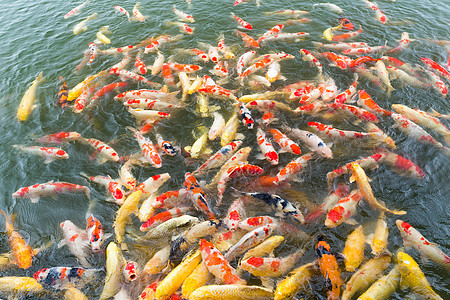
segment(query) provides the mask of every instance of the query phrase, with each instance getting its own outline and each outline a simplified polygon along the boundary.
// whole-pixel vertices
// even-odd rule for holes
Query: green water
[[[36,205],[25,199],[14,200],[11,195],[21,187],[52,180],[76,183],[90,186],[79,174],[118,176],[119,162],[100,165],[89,159],[89,148],[76,143],[63,146],[71,158],[45,165],[40,158],[18,152],[12,144],[34,145],[31,136],[40,136],[61,131],[77,131],[85,137],[98,139],[107,142],[123,156],[137,152],[139,148],[125,126],[135,126],[135,121],[121,104],[113,100],[114,93],[102,98],[98,106],[81,114],[75,114],[69,109],[63,110],[55,105],[59,83],[58,76],[63,76],[71,88],[88,76],[107,68],[120,61],[120,56],[101,56],[90,66],[85,67],[78,74],[74,71],[89,43],[95,39],[95,33],[103,26],[110,25],[111,48],[130,45],[160,34],[178,35],[178,28],[165,26],[165,20],[175,20],[172,4],[195,17],[195,34],[161,50],[166,58],[177,53],[176,49],[198,47],[198,42],[215,44],[220,33],[225,34],[226,42],[238,56],[247,51],[234,33],[237,24],[230,16],[230,11],[250,22],[255,29],[250,33],[254,38],[287,18],[267,17],[262,12],[289,9],[309,10],[310,23],[285,27],[284,32],[310,32],[310,37],[299,43],[270,43],[258,50],[259,54],[282,51],[295,55],[296,59],[280,64],[287,83],[316,78],[316,70],[300,59],[299,48],[313,49],[312,41],[323,41],[320,37],[326,28],[337,25],[339,15],[321,8],[312,10],[312,5],[320,1],[261,0],[261,6],[257,7],[254,1],[235,7],[232,0],[222,1],[192,0],[190,7],[183,1],[141,1],[141,12],[150,18],[144,23],[127,21],[125,16],[114,14],[113,5],[120,5],[131,13],[134,1],[94,1],[84,8],[79,15],[66,20],[62,16],[81,1],[49,1],[4,1],[0,7],[0,56],[2,60],[0,67],[0,184],[1,190],[0,209],[17,214],[16,228],[35,249],[54,241],[55,245],[62,237],[59,222],[70,220],[83,229],[89,201],[81,196],[61,196],[56,199],[44,198]],[[393,121],[383,118],[379,125],[398,145],[397,153],[410,159],[421,167],[427,175],[425,179],[418,180],[401,177],[385,167],[369,172],[376,197],[386,202],[388,207],[406,210],[408,214],[402,218],[416,228],[429,240],[440,245],[444,252],[450,253],[449,226],[450,171],[448,158],[434,148],[418,143],[392,127]],[[399,0],[395,2],[379,1],[379,5],[391,22],[382,26],[362,1],[334,1],[358,29],[361,25],[364,31],[355,41],[363,41],[375,46],[385,44],[396,46],[402,32],[407,31],[415,41],[395,57],[412,64],[420,64],[420,57],[425,56],[443,64],[447,62],[448,52],[444,47],[420,39],[450,40],[450,1]],[[328,161],[321,159],[313,161],[302,176],[303,181],[292,185],[293,189],[306,193],[310,202],[319,203],[327,194],[326,173],[345,163],[371,154],[362,144],[336,142],[331,146],[336,158]],[[361,80],[359,87],[366,89],[379,105],[388,109],[393,102],[428,111],[432,108],[444,114],[450,114],[449,101],[432,90],[420,90],[394,81],[395,90],[390,99],[366,80]],[[194,97],[187,109],[175,112],[159,129],[165,137],[181,147],[191,145],[195,140],[192,131],[202,125],[211,126],[212,118],[199,118],[195,113]],[[158,173],[169,172],[172,178],[164,187],[165,191],[182,187],[184,173],[195,169],[202,161],[184,161],[182,157],[164,157],[162,169],[137,168],[133,171],[139,182]],[[42,267],[61,266],[78,266],[77,262],[66,247],[58,248],[54,245],[40,253],[29,270],[7,269],[1,275],[30,276]],[[431,262],[422,262],[417,252],[409,251],[419,264],[434,289],[445,299],[450,297],[450,276],[444,269]],[[47,80],[37,88],[37,107],[26,122],[19,123],[16,118],[17,107],[25,91],[41,70]],[[330,230],[321,223],[301,227],[312,235],[323,234],[336,252],[342,251],[347,236],[353,227],[346,224]],[[111,232],[116,206],[106,202],[103,188],[92,184],[90,193],[96,204],[94,212],[104,225],[106,232]],[[278,169],[254,158],[258,151],[254,131],[248,131],[242,127],[238,130],[246,135],[244,145],[254,147],[249,163],[256,163],[265,169],[266,174],[275,175]],[[353,80],[352,73],[335,69],[324,62],[324,73],[334,78],[338,87],[344,91]],[[403,245],[395,223],[396,217],[388,216],[390,231],[388,249],[393,252]],[[358,209],[357,220],[362,224],[375,220],[378,214],[364,203]],[[76,36],[71,32],[74,25],[96,11],[98,18],[87,23],[88,30]],[[279,119],[291,126],[304,128],[309,118],[279,115]],[[306,264],[315,258],[313,242],[305,243],[306,253],[301,262]],[[98,297],[102,288],[102,281],[84,290],[90,299]],[[227,119],[231,114],[231,108],[223,101],[211,99],[211,104],[220,105]],[[6,234],[2,234],[0,252],[9,252]],[[292,155],[281,154],[280,167],[293,159]],[[153,63],[155,54],[146,54],[143,60],[149,65]],[[208,62],[199,74],[207,74],[214,64]],[[176,58],[180,63],[194,63],[189,57]],[[392,298],[403,299],[408,293],[398,291]],[[209,144],[215,152],[221,147],[217,141]],[[226,193],[224,212],[233,195]],[[239,85],[232,80],[226,88],[238,89]],[[238,97],[251,92],[245,89],[237,91]],[[289,244],[280,255],[299,245]],[[313,298],[323,297],[324,293],[316,291]],[[283,87],[283,82],[276,82],[272,88]],[[162,82],[161,78],[146,76],[151,80]],[[100,256],[97,267],[105,263]],[[139,262],[143,265],[146,259],[143,255]],[[348,278],[351,274],[344,273],[342,278]],[[300,201],[297,205],[306,212]],[[131,84],[131,88],[145,88]],[[303,153],[308,149],[302,146]],[[320,287],[320,282],[313,287]]]

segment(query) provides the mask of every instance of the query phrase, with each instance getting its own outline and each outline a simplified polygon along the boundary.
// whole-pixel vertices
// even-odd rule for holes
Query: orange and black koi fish
[[[59,79],[62,81],[62,85],[61,85],[57,95],[58,103],[56,103],[62,107],[62,108],[66,108],[67,107],[69,102],[68,99],[68,87],[63,77],[59,75]]]
[[[330,249],[330,245],[325,241],[323,236],[319,235],[317,238],[318,242],[316,246],[316,252],[318,256],[318,262],[320,270],[325,279],[327,288],[328,288],[327,295],[327,300],[339,299],[340,291],[340,286],[344,283],[340,277],[340,272],[335,256],[331,253]]]

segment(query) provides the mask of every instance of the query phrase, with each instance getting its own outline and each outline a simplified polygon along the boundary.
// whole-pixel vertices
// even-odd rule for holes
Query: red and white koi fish
[[[333,157],[331,149],[325,144],[323,140],[313,133],[306,131],[285,126],[282,126],[283,131],[300,140],[307,144],[309,148],[315,152],[317,152],[322,156],[330,159]]]
[[[50,163],[58,159],[68,159],[69,155],[63,150],[59,148],[50,147],[30,146],[16,145],[12,145],[13,147],[22,151],[25,152],[35,155],[43,157],[45,159],[44,162],[46,164]]]
[[[242,219],[245,218],[246,213],[243,200],[240,196],[233,201],[228,210],[224,222],[226,226],[230,231],[234,231],[237,230]]]
[[[362,56],[355,59],[348,63],[348,67],[353,68],[359,67],[359,66],[368,62],[375,62],[379,60],[380,59],[375,59],[369,56]]]
[[[392,107],[397,113],[401,114],[419,125],[433,130],[444,137],[446,144],[450,145],[450,130],[438,119],[428,114],[424,111],[416,109],[412,109],[404,105],[398,104],[393,104]]]
[[[280,170],[276,176],[274,182],[278,184],[286,181],[291,179],[296,180],[296,176],[302,171],[303,171],[306,166],[311,159],[314,158],[314,153],[307,153],[293,160]]]
[[[333,50],[338,51],[343,51],[347,49],[356,48],[368,47],[368,44],[363,42],[345,43],[325,44],[317,42],[314,42],[312,43],[319,47]]]
[[[58,182],[48,181],[50,182],[40,184],[36,184],[31,186],[21,188],[15,192],[12,196],[14,198],[21,198],[30,199],[32,203],[37,203],[41,197],[55,197],[60,194],[75,193],[85,193],[88,198],[90,197],[90,191],[88,187],[70,183],[64,182]]]
[[[163,184],[171,178],[171,176],[167,173],[161,173],[163,174],[158,174],[150,177],[136,187],[136,190],[140,190],[145,194],[152,194],[156,192]]]
[[[325,81],[321,83],[321,85],[323,88],[321,96],[323,101],[324,101],[328,102],[333,100],[337,95],[338,94],[337,87],[334,81],[331,77],[328,77]]]
[[[342,53],[349,55],[361,55],[377,53],[387,49],[386,43],[385,45],[372,47],[352,48],[342,51]]]
[[[124,102],[123,101],[124,106],[134,108],[149,109],[163,111],[168,111],[179,106],[165,102],[157,100],[149,99],[129,99]]]
[[[324,90],[324,88],[323,84],[319,84],[318,86],[311,89],[305,89],[305,93],[300,97],[299,102],[300,104],[304,104],[312,102],[316,100],[320,97],[321,97]],[[297,98],[297,95],[299,95],[299,91],[297,91],[289,97],[292,100]]]
[[[363,29],[362,28],[357,31],[354,31],[346,33],[340,35],[334,36],[332,38],[333,41],[341,41],[356,37],[362,33]]]
[[[170,85],[174,86],[175,85],[174,76],[169,65],[166,63],[162,65],[162,76],[166,85]]]
[[[95,89],[93,88],[89,88],[91,89],[86,89],[86,90],[82,92],[80,96],[76,98],[74,105],[74,112],[77,113],[81,113],[89,102],[90,100],[89,98],[94,91]]]
[[[187,190],[185,188],[175,191],[168,191],[162,194],[155,198],[155,200],[152,204],[152,207],[156,209],[157,208],[167,208],[169,209],[177,207],[182,201],[186,199],[187,193],[188,195]]]
[[[358,118],[363,121],[373,122],[377,123],[379,121],[378,120],[377,116],[366,110],[359,107],[344,104],[336,103],[331,103],[326,105],[333,110],[349,112]]]
[[[239,140],[231,142],[223,147],[218,151],[214,154],[204,163],[192,173],[198,176],[202,175],[206,172],[211,169],[221,167],[225,161],[229,159],[232,154],[242,145],[243,141]]]
[[[449,81],[450,81],[450,73],[443,67],[434,61],[428,58],[422,57],[421,59],[424,64],[425,64],[427,68],[433,71],[435,71],[441,76],[445,78]]]
[[[266,135],[263,129],[259,127],[256,132],[258,145],[262,153],[264,158],[273,165],[277,165],[278,163],[278,155],[274,148],[270,142],[266,137]]]
[[[273,15],[280,16],[287,16],[295,18],[297,18],[302,15],[310,13],[308,11],[296,10],[279,10],[281,11],[264,12],[264,14],[269,16]]]
[[[374,124],[369,122],[365,124],[368,132],[373,132],[378,134],[373,137],[378,139],[387,146],[393,149],[397,149],[396,148],[395,142],[378,127]]]
[[[239,103],[239,108],[240,112],[239,113],[242,120],[242,122],[249,130],[253,129],[254,123],[250,110],[246,107],[244,103],[240,102]]]
[[[251,274],[255,276],[268,277],[276,277],[284,275],[289,272],[303,255],[305,250],[301,249],[294,253],[285,257],[281,258],[271,257],[258,257],[252,256],[248,258],[244,259],[240,262],[240,268],[251,273]]]
[[[237,103],[238,99],[231,90],[226,89],[216,84],[212,85],[205,85],[202,88],[198,89],[198,92],[203,93],[209,94],[218,97],[223,98],[230,99]]]
[[[422,71],[426,73],[429,77],[429,81],[435,90],[439,92],[444,98],[448,95],[448,89],[444,82],[442,81],[441,77],[434,73],[434,72],[427,70],[423,68],[420,68]]]
[[[400,60],[396,58],[388,56],[382,56],[381,59],[386,64],[390,65],[403,70],[404,71],[410,74],[414,74],[416,77],[420,77],[419,76],[416,71],[411,65]]]
[[[191,23],[195,22],[194,18],[192,16],[181,11],[176,8],[176,5],[173,5],[173,10],[174,12],[181,21],[186,22],[191,22]]]
[[[231,12],[231,16],[234,17],[234,18],[239,24],[242,29],[252,30],[253,29],[252,25],[245,21],[241,18],[236,16],[233,12]]]
[[[105,236],[102,224],[101,225],[100,221],[91,214],[90,213],[87,217],[86,233],[88,237],[93,252],[96,253],[100,251],[102,244],[104,240]]]
[[[119,172],[120,181],[127,189],[132,190],[136,187],[136,180],[132,173],[131,174],[132,160],[128,159],[120,169]]]
[[[286,25],[282,24],[277,24],[262,35],[257,41],[259,43],[266,38],[270,36],[272,36],[280,33],[284,27]]]
[[[143,60],[142,59],[142,55],[140,51],[136,56],[135,59],[135,67],[139,72],[142,76],[143,75],[147,72],[147,68]]]
[[[320,75],[322,72],[322,66],[321,64],[313,54],[308,50],[304,49],[300,49],[300,53],[302,54],[302,59],[306,61],[310,62],[311,65],[317,67],[319,71]]]
[[[234,59],[235,57],[234,53],[229,50],[225,43],[225,38],[223,33],[221,34],[220,34],[218,39],[217,50],[223,54],[224,55],[224,59]]]
[[[301,154],[301,150],[299,146],[297,144],[284,134],[278,130],[273,128],[269,128],[268,130],[271,134],[275,142],[280,146],[282,150],[290,153],[298,155]]]
[[[130,15],[127,10],[126,11],[123,7],[119,6],[113,6],[114,10],[118,13],[123,14],[126,16],[127,16],[129,22],[131,21],[130,19]]]
[[[249,75],[254,73],[268,66],[274,62],[274,59],[270,58],[265,58],[253,64],[243,71],[239,77],[241,80],[245,77],[249,76]]]
[[[207,53],[199,49],[194,48],[192,49],[182,49],[179,51],[178,52],[184,53],[192,55],[195,55],[202,60],[202,61],[207,62],[209,61],[209,57],[208,57]]]
[[[117,48],[113,48],[105,50],[101,50],[97,53],[102,54],[122,54],[120,53],[126,54],[131,51],[137,49],[137,46],[131,45],[126,46]]]
[[[263,174],[264,170],[258,166],[249,164],[244,164],[242,165],[232,166],[225,171],[220,178],[217,186],[219,199],[217,206],[221,205],[222,198],[225,191],[227,182],[237,177],[244,176],[257,176]]]
[[[80,10],[86,6],[89,2],[89,0],[86,0],[85,2],[77,6],[71,10],[69,12],[65,14],[64,19],[67,19],[71,17],[79,14]]]
[[[247,231],[251,231],[269,224],[276,224],[276,220],[272,217],[268,216],[258,216],[256,217],[251,217],[246,219],[239,222],[239,228],[240,228]]]
[[[131,127],[126,127],[133,132],[136,139],[142,151],[142,153],[146,161],[147,161],[153,166],[156,168],[160,168],[162,165],[161,157],[159,155],[157,150],[155,146],[150,139],[143,136],[140,132],[135,129]]]
[[[313,84],[310,84],[303,87],[296,89],[292,91],[289,97],[289,100],[295,100],[300,99],[306,95],[310,93],[316,88]]]
[[[401,38],[397,47],[392,49],[387,52],[389,53],[398,52],[402,50],[407,47],[407,46],[411,41],[411,40],[408,33],[407,32],[403,32],[401,36]]]
[[[375,15],[378,21],[379,21],[383,24],[386,24],[388,20],[388,19],[382,11],[378,8],[377,4],[374,3],[376,7],[375,11]]]
[[[169,63],[166,63],[173,71],[178,72],[192,73],[198,71],[202,69],[202,67],[197,65],[189,64],[185,64],[173,63],[167,62]]]
[[[41,143],[56,144],[60,144],[65,143],[70,141],[74,141],[78,140],[81,136],[82,135],[77,132],[57,132],[57,133],[46,135],[36,139],[37,142]]]
[[[347,163],[347,164],[332,171],[327,173],[327,182],[330,189],[333,185],[333,181],[337,178],[342,175],[349,174],[351,173],[351,163],[355,163],[359,165],[364,169],[376,169],[386,156],[387,154],[383,151],[367,157],[351,162]]]
[[[238,30],[235,30],[236,34],[240,36],[244,42],[246,47],[257,48],[259,48],[259,42],[257,41],[253,38],[247,34]]]
[[[88,253],[90,252],[89,240],[87,235],[85,231],[79,228],[69,220],[60,223],[60,227],[63,233],[64,238],[58,245],[58,247],[62,247],[63,245],[67,245],[70,251],[79,261],[82,266],[86,268],[91,268],[90,264],[87,260]]]
[[[122,186],[119,181],[114,180],[109,176],[89,176],[84,173],[79,174],[93,182],[102,185],[106,188],[113,199],[112,202],[113,202],[120,206],[122,205],[126,197]]]
[[[140,230],[144,232],[150,230],[155,227],[163,223],[164,222],[176,217],[179,217],[185,214],[191,208],[187,207],[183,207],[179,208],[175,208],[161,212],[151,217],[140,226]]]
[[[398,114],[391,114],[392,117],[400,130],[404,132],[416,140],[433,146],[438,149],[444,151],[445,155],[450,156],[450,149],[444,146],[434,138],[418,125],[402,115]]]
[[[274,231],[277,227],[277,223],[271,223],[264,226],[259,227],[251,231],[246,234],[235,244],[228,250],[224,257],[229,261],[231,261],[251,248],[261,243],[269,237]]]
[[[333,228],[339,225],[344,222],[354,223],[353,219],[350,218],[355,214],[357,205],[359,201],[362,197],[361,193],[357,190],[353,190],[349,196],[340,199],[332,209],[327,213],[327,217],[325,221],[325,225],[329,228]]]
[[[213,70],[210,70],[210,72],[214,75],[221,77],[227,77],[229,73],[228,68],[228,63],[225,61],[220,61],[214,66]]]
[[[176,95],[180,92],[178,91],[172,93],[168,93],[158,90],[139,89],[141,90],[132,90],[128,91],[118,94],[115,98],[116,100],[121,99],[153,99],[161,101],[170,102],[176,102]]]
[[[138,109],[140,108],[134,109],[130,108],[129,111],[138,121],[147,121],[151,120],[152,121],[158,121],[166,119],[170,117],[170,114],[165,112],[158,111],[152,110]]]
[[[309,36],[309,33],[301,32],[296,32],[294,33],[281,33],[273,35],[266,37],[262,40],[261,39],[261,44],[263,44],[270,41],[274,41],[293,42],[297,42]]]
[[[71,286],[81,287],[88,283],[93,281],[100,275],[101,269],[87,269],[79,267],[53,267],[49,268],[45,268],[41,269],[33,274],[33,278],[40,284],[48,288],[49,287],[61,290],[66,289]]]
[[[145,22],[145,21],[148,17],[149,16],[144,16],[139,10],[140,6],[140,2],[137,2],[134,6],[132,12],[133,14],[133,18],[130,20],[135,20],[141,22]]]
[[[436,263],[444,267],[445,269],[450,270],[450,256],[446,255],[437,245],[433,243],[428,241],[422,234],[408,223],[401,220],[397,220],[396,223],[404,242],[404,247],[412,247],[421,253],[421,255],[431,259]]]
[[[136,280],[139,276],[139,267],[137,263],[133,261],[128,261],[123,267],[122,271],[123,277],[125,280],[125,282],[131,282]]]
[[[151,53],[157,51],[163,45],[167,43],[176,41],[183,37],[182,36],[182,35],[173,36],[173,37],[168,35],[165,35],[161,36],[157,39],[145,47],[144,53],[146,54],[150,52]]]
[[[308,126],[313,130],[324,134],[332,138],[357,139],[371,138],[375,135],[374,133],[360,132],[341,130],[335,128],[330,125],[326,125],[319,122],[308,122]]]
[[[271,62],[269,65],[265,76],[268,81],[269,81],[269,85],[275,81],[281,79],[285,80],[285,77],[281,75],[281,68],[280,64],[276,61]]]
[[[234,6],[244,3],[246,0],[235,0],[235,1],[233,5]]]
[[[275,52],[277,53],[273,53],[262,55],[254,59],[253,61],[258,61],[269,58],[274,60],[275,61],[281,61],[287,59],[294,59],[295,57],[296,56],[283,52]]]
[[[200,250],[202,258],[206,265],[208,269],[217,279],[225,284],[235,284],[244,285],[246,284],[245,280],[241,279],[237,274],[236,270],[232,267],[228,261],[223,255],[216,247],[215,245],[210,242],[206,241],[205,239],[201,239],[200,244]]]
[[[81,143],[88,145],[94,148],[95,152],[93,156],[93,157],[97,159],[98,163],[101,164],[109,160],[116,162],[119,161],[119,156],[115,150],[105,143],[99,140],[93,138],[89,139],[83,138],[82,137],[78,139]]]
[[[241,75],[243,71],[245,66],[253,59],[256,53],[256,51],[248,51],[239,57],[236,68],[237,72],[239,76]]]
[[[164,139],[160,134],[156,134],[157,144],[158,142],[158,147],[163,150],[165,154],[172,156],[174,156],[177,154],[177,150],[172,144],[172,143]]]
[[[332,52],[330,52],[318,53],[318,52],[314,54],[316,54],[320,55],[322,57],[326,58],[331,61],[338,67],[342,69],[346,69],[347,68],[347,64],[346,63],[342,57]]]
[[[357,90],[358,79],[356,77],[356,80],[352,83],[348,89],[336,96],[335,100],[334,101],[335,103],[339,103],[342,104],[348,102],[356,92]]]
[[[177,26],[179,28],[180,32],[190,35],[192,35],[194,32],[194,28],[191,27],[185,23],[181,22],[166,21],[166,24],[169,25]]]
[[[188,195],[195,207],[200,211],[205,213],[208,219],[216,219],[214,214],[209,207],[206,197],[203,191],[198,183],[196,178],[189,172],[185,174],[185,181],[184,185],[188,193]]]
[[[422,89],[426,88],[430,86],[426,81],[421,78],[419,80],[416,76],[412,76],[405,71],[395,67],[391,66],[386,66],[386,68],[392,79],[400,79],[406,83],[414,87],[422,88]],[[438,76],[432,72],[419,67],[421,70],[430,75],[431,78],[435,78],[437,79],[436,83],[438,81],[442,82],[439,76]],[[438,89],[439,92],[442,92],[442,89]],[[446,85],[442,83],[444,87]]]
[[[102,87],[94,94],[89,104],[89,106],[91,106],[95,104],[98,100],[101,97],[108,93],[113,92],[111,91],[116,91],[128,85],[128,83],[124,82],[115,82]]]
[[[131,60],[131,57],[129,53],[124,53],[124,56],[122,60],[118,63],[112,66],[111,69],[118,69],[120,70],[125,69],[125,68]]]
[[[305,222],[310,223],[320,217],[324,214],[329,212],[336,204],[340,199],[349,195],[350,188],[347,184],[340,182],[342,183],[338,183],[337,187],[334,191],[331,186],[331,192],[328,196],[324,198],[321,205],[317,207],[317,209],[309,214],[305,217]]]
[[[149,80],[142,76],[136,73],[126,70],[122,70],[114,68],[115,69],[111,69],[109,73],[112,74],[114,74],[125,78],[131,80],[144,83],[150,86],[157,86],[160,84],[153,82],[149,81]]]
[[[384,164],[393,169],[396,173],[401,175],[419,179],[423,179],[426,175],[416,164],[409,160],[399,155],[384,149],[380,151],[384,156],[381,161]]]
[[[99,49],[98,51],[98,46],[94,43],[90,42],[89,45],[89,62],[88,60],[87,65],[91,65],[97,56]]]

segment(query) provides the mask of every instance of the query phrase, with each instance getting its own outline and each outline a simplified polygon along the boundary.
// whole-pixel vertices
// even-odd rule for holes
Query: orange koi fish
[[[214,214],[209,207],[206,197],[203,191],[197,181],[197,179],[190,173],[188,171],[185,175],[185,182],[184,184],[190,198],[194,205],[198,210],[203,212],[207,215],[208,219],[216,219]]]
[[[237,35],[238,35],[242,38],[244,42],[246,47],[257,48],[259,48],[259,43],[253,38],[245,33],[242,32],[238,30],[236,30]]]
[[[60,88],[59,89],[57,97],[58,101],[58,104],[62,107],[60,108],[65,108],[67,107],[69,102],[68,99],[68,87],[66,83],[66,82],[62,76],[59,76],[60,81],[61,79],[62,84]]]
[[[319,235],[317,238],[318,242],[316,246],[316,252],[318,256],[318,262],[320,270],[325,280],[328,291],[327,292],[327,300],[338,300],[340,295],[340,287],[343,283],[343,282],[340,276],[340,272],[335,256],[331,253],[330,249],[330,245],[325,241],[323,236]]]
[[[335,36],[333,36],[332,40],[335,41],[341,41],[356,37],[362,33],[363,29],[361,28],[360,30],[356,31],[354,31],[350,32]]]

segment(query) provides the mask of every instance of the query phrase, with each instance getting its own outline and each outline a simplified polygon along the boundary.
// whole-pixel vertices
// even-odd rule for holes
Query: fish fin
[[[405,280],[403,276],[401,276],[400,281],[400,289],[403,290],[408,288],[409,286],[408,282]]]
[[[235,138],[237,140],[244,140],[245,139],[245,135],[241,133],[236,133]]]
[[[66,246],[66,242],[64,239],[60,241],[57,245],[58,248],[60,248],[64,246],[65,244]]]
[[[369,234],[366,238],[366,243],[367,243],[371,246],[372,246],[372,242],[374,234]]]
[[[274,285],[275,283],[275,279],[271,277],[260,277],[261,283],[264,287],[268,289],[273,290]]]
[[[40,199],[40,197],[31,197],[30,199],[32,203],[38,203]]]
[[[45,164],[48,164],[56,160],[56,157],[46,157],[44,161]]]
[[[358,223],[355,219],[351,218],[348,219],[343,222],[346,223],[350,225],[358,225]]]
[[[356,179],[354,175],[353,175],[349,178],[349,182],[351,183],[355,181],[356,181]]]
[[[109,160],[105,157],[103,156],[98,156],[97,155],[96,160],[98,164],[103,164],[107,161]]]
[[[264,155],[262,153],[258,153],[255,158],[258,160],[265,160],[266,159]]]
[[[403,245],[406,251],[407,250],[408,250],[412,248],[411,243],[409,242],[405,239],[403,239]]]

